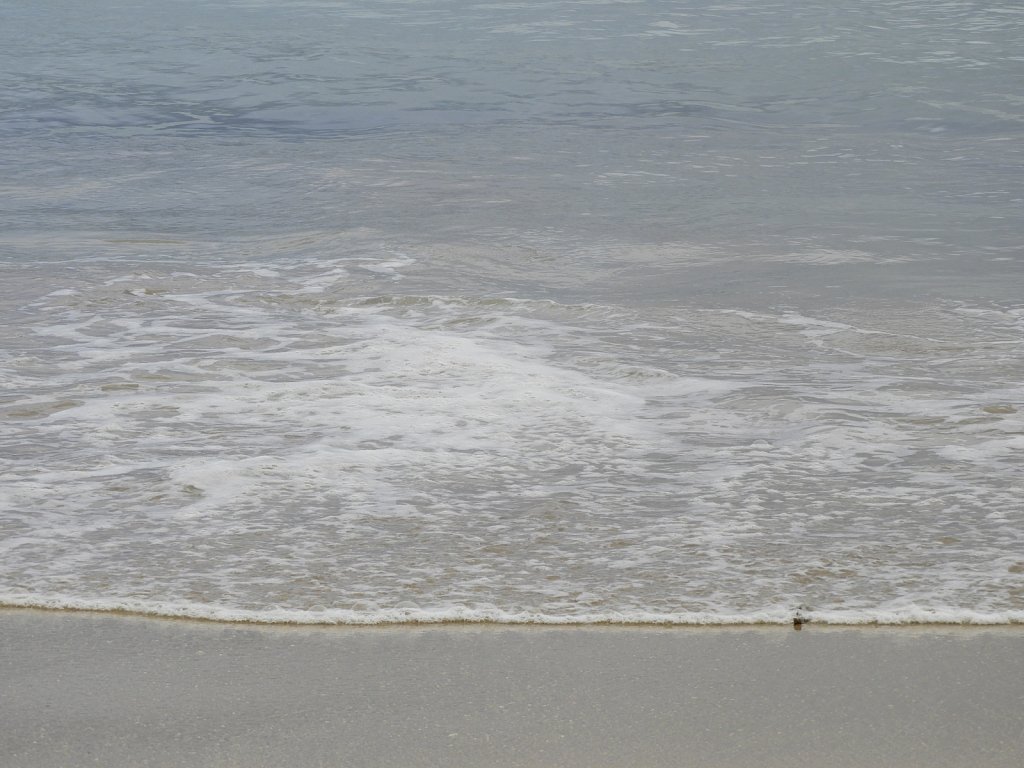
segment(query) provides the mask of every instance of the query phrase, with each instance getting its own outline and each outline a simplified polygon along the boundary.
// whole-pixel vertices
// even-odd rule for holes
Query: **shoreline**
[[[473,624],[346,626],[259,625],[19,608],[0,610],[0,675],[7,695],[0,697],[0,751],[12,768],[51,768],[95,763],[110,766],[400,766],[609,766],[790,766],[808,761],[836,766],[1017,766],[1024,751],[1024,634],[1020,627],[925,625],[895,627],[777,626],[562,626]]]
[[[951,627],[1024,627],[1024,610],[1010,610],[997,613],[987,613],[965,609],[943,609],[911,608],[883,611],[826,610],[822,611],[769,609],[755,614],[718,614],[699,612],[625,614],[615,611],[590,614],[566,615],[521,612],[513,613],[496,609],[451,608],[444,611],[405,608],[383,609],[375,612],[340,609],[315,611],[300,609],[277,608],[258,611],[202,604],[172,603],[151,604],[138,600],[105,601],[59,597],[25,598],[0,595],[0,612],[26,610],[53,613],[77,613],[191,621],[230,625],[275,626],[451,626],[455,625],[580,627],[601,626],[645,627],[757,627],[761,626],[904,627],[920,626]]]

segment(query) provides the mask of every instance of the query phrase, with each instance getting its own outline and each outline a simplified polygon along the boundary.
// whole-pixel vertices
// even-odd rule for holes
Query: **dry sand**
[[[569,628],[466,626],[363,628],[226,625],[98,614],[0,610],[0,765],[10,768],[99,765],[111,768],[146,766],[383,766],[506,767],[783,766],[968,767],[1024,765],[1024,628],[803,628]]]

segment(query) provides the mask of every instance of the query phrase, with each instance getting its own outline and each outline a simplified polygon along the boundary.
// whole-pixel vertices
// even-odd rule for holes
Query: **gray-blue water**
[[[0,13],[0,602],[266,620],[787,621],[798,609],[822,621],[1024,621],[1024,51],[1024,8],[1013,2],[869,0],[862,2],[467,2],[463,0],[34,2],[6,0]]]

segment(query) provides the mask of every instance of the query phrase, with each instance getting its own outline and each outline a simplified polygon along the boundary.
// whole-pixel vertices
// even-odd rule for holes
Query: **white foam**
[[[1021,360],[1010,346],[1022,318],[1014,307],[943,306],[908,317],[904,306],[862,314],[624,307],[468,296],[369,294],[347,291],[416,265],[383,250],[377,272],[365,254],[344,262],[241,264],[184,271],[111,266],[102,280],[82,280],[24,304],[6,369],[0,518],[5,527],[0,588],[9,604],[116,610],[246,621],[481,621],[673,623],[787,622],[795,605],[811,604],[815,622],[861,623],[1018,621],[1024,569],[1006,554],[1024,550],[1019,500],[1021,431]]]
[[[301,610],[278,608],[256,611],[216,605],[142,601],[130,599],[88,599],[51,595],[24,596],[0,592],[0,606],[11,607],[125,613],[158,617],[195,619],[232,623],[363,626],[397,624],[475,623],[514,625],[639,625],[696,626],[791,625],[798,614],[805,623],[845,626],[955,625],[984,626],[1024,624],[1024,610],[989,613],[954,608],[940,609],[909,607],[897,610],[847,611],[801,611],[773,609],[749,613],[680,612],[675,613],[629,612],[612,611],[571,615],[547,614],[529,611],[509,612],[494,608],[472,608],[457,606],[431,610],[407,607],[371,612],[340,610]]]

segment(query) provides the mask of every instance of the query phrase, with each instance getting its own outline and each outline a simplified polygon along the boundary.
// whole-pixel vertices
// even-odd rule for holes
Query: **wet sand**
[[[1024,628],[781,628],[679,628],[442,626],[349,628],[230,625],[100,614],[0,610],[0,749],[4,768],[71,766],[391,766],[500,767],[787,766],[1018,766],[1024,761]]]

